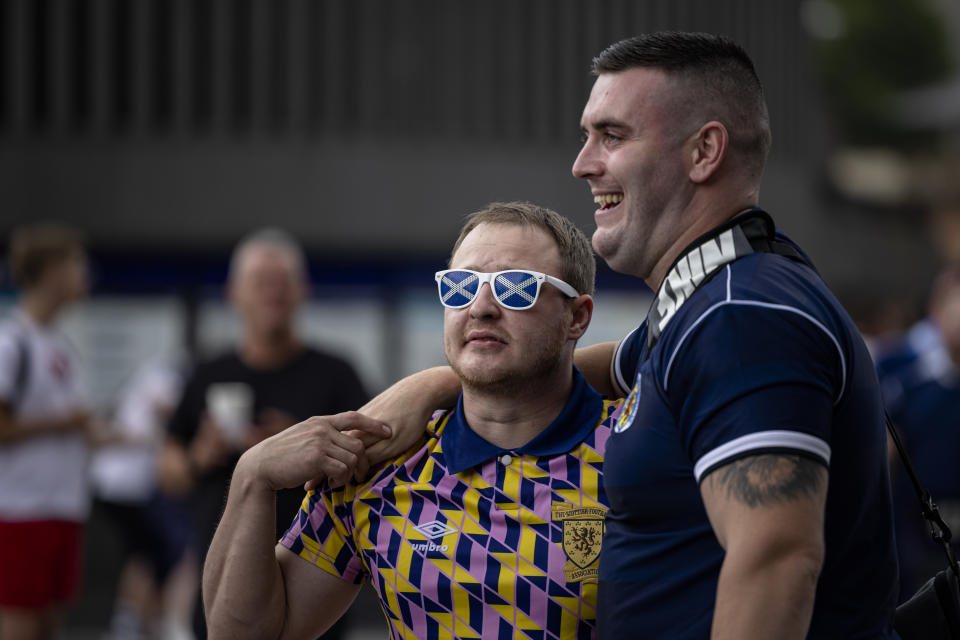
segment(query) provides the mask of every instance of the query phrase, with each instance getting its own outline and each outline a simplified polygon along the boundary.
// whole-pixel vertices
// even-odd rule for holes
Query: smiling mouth
[[[601,205],[600,209],[605,210],[610,209],[618,205],[622,201],[624,197],[622,193],[610,193],[606,194],[594,195],[594,203]]]

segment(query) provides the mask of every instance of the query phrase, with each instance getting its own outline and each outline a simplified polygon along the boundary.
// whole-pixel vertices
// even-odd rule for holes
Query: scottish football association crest
[[[616,425],[614,428],[614,433],[621,433],[626,430],[631,426],[636,413],[638,403],[641,392],[641,374],[638,374],[635,385],[625,401]]]
[[[599,566],[598,562],[604,530],[604,517],[607,509],[600,507],[577,507],[567,502],[554,502],[551,509],[553,522],[561,522],[563,529],[562,547],[568,560],[564,567],[564,572],[568,582],[596,582]]]

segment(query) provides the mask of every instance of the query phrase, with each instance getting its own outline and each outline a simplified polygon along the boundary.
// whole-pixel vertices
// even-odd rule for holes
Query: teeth
[[[616,194],[602,194],[594,196],[594,202],[598,204],[617,204],[623,200],[623,193],[618,193]]]

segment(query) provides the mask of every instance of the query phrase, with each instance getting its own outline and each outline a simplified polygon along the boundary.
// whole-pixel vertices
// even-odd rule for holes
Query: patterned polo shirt
[[[575,370],[572,392],[561,414],[538,436],[518,449],[504,450],[482,439],[466,425],[461,397],[454,411],[435,415],[423,442],[376,472],[364,483],[309,493],[281,544],[322,570],[356,584],[370,578],[378,594],[393,638],[587,638],[595,636],[597,566],[608,503],[602,484],[602,456],[617,403],[603,400]]]

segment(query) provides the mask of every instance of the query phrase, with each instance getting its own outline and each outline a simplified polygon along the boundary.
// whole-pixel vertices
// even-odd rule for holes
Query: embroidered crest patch
[[[599,558],[604,527],[605,507],[577,507],[567,502],[554,502],[551,509],[553,522],[562,522],[563,528],[562,547],[568,559],[564,567],[564,573],[568,582],[596,582],[599,569]]]
[[[626,430],[631,426],[636,413],[637,405],[641,392],[641,374],[638,373],[635,384],[623,406],[618,420],[614,430],[615,433],[621,433]]]

